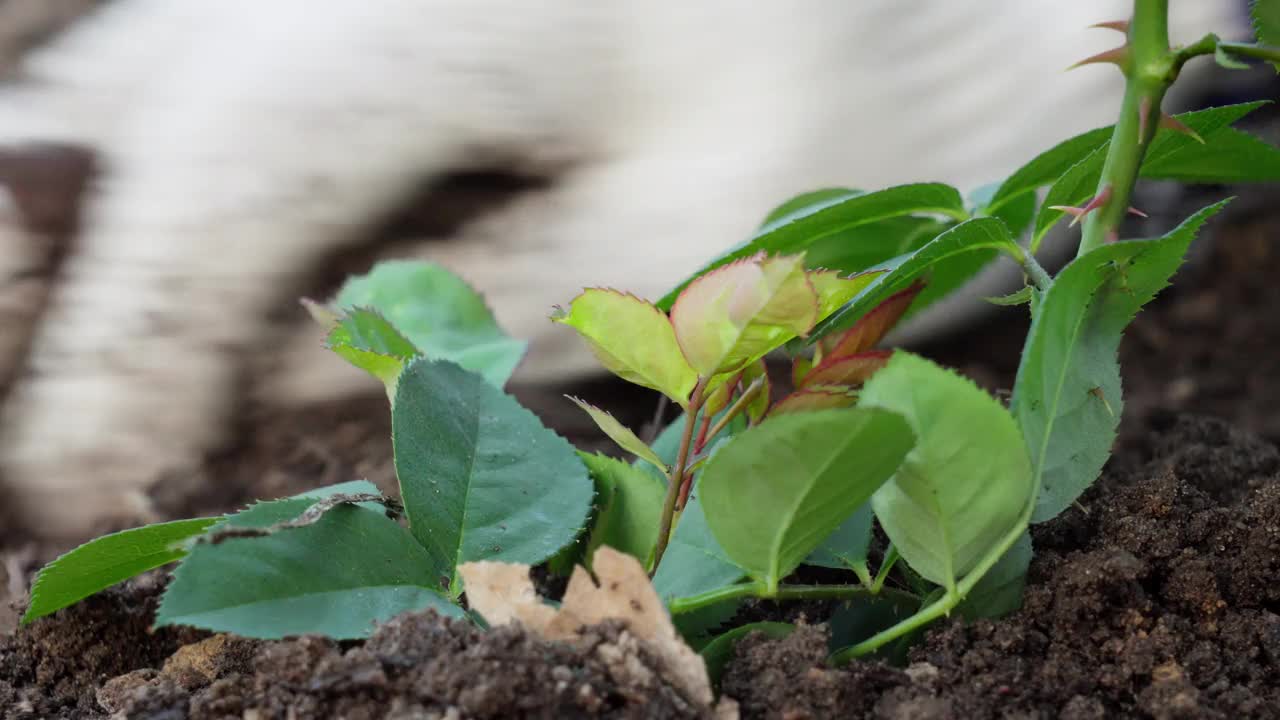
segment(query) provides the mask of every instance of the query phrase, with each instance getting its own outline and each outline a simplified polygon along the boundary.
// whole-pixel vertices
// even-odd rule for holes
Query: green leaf
[[[349,279],[332,302],[338,309],[374,308],[405,338],[425,356],[450,360],[467,369],[477,371],[494,386],[503,387],[514,371],[526,349],[527,343],[508,337],[501,329],[481,296],[455,275],[436,264],[418,261],[384,261],[375,266],[368,274]]]
[[[787,623],[763,621],[743,625],[718,636],[701,650],[700,654],[707,668],[708,675],[713,686],[718,687],[728,662],[732,659],[737,642],[752,632],[759,632],[770,638],[780,639],[789,635],[796,629],[794,625]]]
[[[762,226],[767,226],[773,223],[796,216],[806,215],[828,205],[864,194],[864,191],[845,188],[825,188],[800,194],[786,201],[772,210],[763,221]]]
[[[186,556],[189,542],[220,522],[222,518],[200,518],[155,524],[121,531],[94,539],[62,555],[40,570],[31,589],[31,601],[21,621],[25,624],[69,606],[104,589],[147,571],[181,559]]]
[[[979,581],[960,604],[955,609],[961,616],[969,620],[1001,617],[1015,611],[1021,607],[1027,572],[1033,555],[1030,533],[1024,533],[1015,543]]]
[[[744,577],[746,571],[729,558],[710,530],[703,510],[701,478],[693,489],[653,580],[655,589],[664,602],[695,596],[736,583]]]
[[[685,288],[672,308],[670,318],[680,348],[694,370],[703,377],[735,372],[791,339],[808,331],[819,318],[820,306],[817,294],[805,274],[801,255],[747,258],[725,265],[696,279]]]
[[[569,396],[570,400],[590,416],[600,430],[613,440],[620,448],[650,463],[664,474],[668,471],[665,463],[632,431],[623,425],[609,413],[577,398]]]
[[[1064,510],[1096,479],[1110,453],[1123,408],[1119,370],[1116,354],[1121,334],[1137,311],[1166,285],[1183,258],[1185,251],[1203,223],[1226,204],[1220,203],[1202,210],[1160,240],[1121,242],[1103,246],[1075,260],[1060,272],[1051,289],[1038,300],[1017,376],[1011,406],[1027,442],[1040,489],[1032,522],[1046,521]]]
[[[227,517],[227,525],[231,527],[254,528],[260,529],[295,519],[319,501],[341,494],[353,495],[380,494],[380,490],[372,483],[366,480],[355,480],[322,487],[282,499],[255,502],[247,508]],[[367,502],[358,505],[380,512],[383,507],[377,503]]]
[[[999,306],[1014,306],[1031,303],[1033,295],[1033,290],[1032,286],[1026,285],[1019,290],[1009,294],[1001,296],[983,298],[990,303]]]
[[[647,566],[656,543],[665,491],[664,484],[650,473],[605,455],[578,453],[596,484],[596,501],[599,508],[586,550],[586,558],[592,558],[597,547],[605,545],[634,556]]]
[[[672,622],[677,631],[690,647],[698,651],[714,640],[716,634],[723,631],[725,625],[734,619],[744,602],[740,597],[711,604],[695,610],[683,612],[672,616]]]
[[[1267,103],[1259,101],[1181,114],[1175,117],[1201,137],[1203,144],[1184,134],[1168,129],[1159,130],[1144,159],[1142,177],[1150,179],[1173,179],[1200,182],[1245,182],[1280,179],[1280,151],[1248,135],[1229,128],[1231,124]],[[1081,206],[1096,194],[1108,145],[1104,145],[1065,172],[1051,187],[1037,217],[1031,248],[1036,251],[1047,232],[1066,214],[1050,206]]]
[[[1107,126],[1086,132],[1060,143],[1023,166],[1002,183],[985,208],[985,212],[995,215],[1008,204],[1040,188],[1053,183],[1061,176],[1095,150],[1107,144],[1113,134],[1114,126]],[[1204,136],[1205,129],[1226,127],[1266,103],[1247,103],[1186,113],[1175,117]],[[1089,195],[1079,199],[1053,204],[1074,205]]]
[[[736,436],[708,461],[701,482],[702,499],[708,525],[729,558],[772,591],[807,556],[856,511],[895,471],[915,440],[905,421],[891,412],[851,408],[776,416]]]
[[[843,602],[832,614],[828,622],[830,630],[828,649],[833,654],[857,644],[899,623],[917,612],[921,604],[898,596],[874,596]],[[923,627],[865,657],[868,660],[881,660],[887,663],[901,666],[906,664],[908,651],[924,631]]]
[[[697,375],[681,351],[673,328],[666,315],[650,304],[634,296],[604,289],[592,288],[586,290],[572,301],[568,310],[553,314],[553,320],[573,327],[587,343],[606,369],[629,382],[661,392],[682,407],[687,407],[688,398],[697,381]]]
[[[662,310],[670,310],[678,296],[692,280],[722,265],[764,251],[773,254],[800,253],[827,237],[858,226],[905,215],[938,214],[961,220],[968,218],[962,197],[955,188],[939,183],[923,183],[893,187],[881,191],[843,196],[836,195],[826,202],[819,202],[768,223],[757,232],[754,237],[704,266],[661,299],[657,304]]]
[[[405,363],[422,354],[405,338],[376,310],[365,308],[357,308],[342,315],[327,336],[327,347],[354,366],[368,373],[388,387],[388,393],[393,396],[396,380]]]
[[[533,564],[541,563],[579,535],[591,503],[594,489],[586,471],[568,442],[543,426],[534,414],[477,375],[449,362],[419,359],[410,363],[401,376],[392,414],[394,456],[402,495],[411,530],[441,573],[454,580],[458,563],[486,560]]]
[[[1038,251],[1044,237],[1066,214],[1063,210],[1055,208],[1079,206],[1093,196],[1097,189],[1105,159],[1109,149],[1109,144],[1105,144],[1090,153],[1066,171],[1050,188],[1036,218],[1029,249],[1034,253]]]
[[[985,212],[993,214],[1017,199],[1033,194],[1035,190],[1052,183],[1069,169],[1090,153],[1107,143],[1113,133],[1113,127],[1108,126],[1083,133],[1058,144],[1021,167],[1002,183],[985,207]]]
[[[1172,134],[1167,142],[1170,147],[1178,146],[1176,152],[1168,151],[1144,163],[1142,174],[1146,178],[1173,180],[1189,183],[1223,184],[1253,182],[1272,182],[1280,180],[1280,150],[1250,134],[1231,128],[1222,128],[1206,139],[1203,144],[1185,135]]]
[[[956,223],[949,221],[941,221],[932,217],[900,216],[858,226],[824,238],[806,249],[805,262],[807,268],[830,268],[846,273],[861,272],[916,249]]]
[[[669,423],[658,435],[650,447],[664,464],[669,465],[674,464],[687,418],[687,414],[681,414]],[[740,432],[746,428],[746,418],[740,415],[733,419],[717,438],[722,440]],[[723,413],[719,413],[713,417],[711,425],[716,424],[723,417]]]
[[[1215,49],[1215,61],[1221,67],[1234,70],[1248,70],[1251,66],[1220,46]]]
[[[864,503],[812,552],[805,560],[805,564],[838,569],[853,569],[861,575],[867,573],[867,556],[872,537],[874,517],[870,503]]]
[[[1250,7],[1251,18],[1256,36],[1260,42],[1273,46],[1280,45],[1280,3],[1275,0],[1252,0]],[[1280,65],[1273,63],[1279,71]]]
[[[913,305],[914,310],[923,307],[954,289],[971,277],[1000,251],[1017,251],[1017,245],[1002,221],[994,218],[979,218],[964,222],[941,234],[910,255],[898,259],[890,265],[888,272],[875,276],[865,289],[848,304],[817,325],[809,337],[810,343],[830,334],[844,331],[894,293],[901,291],[926,272],[933,272],[933,277]]]
[[[460,618],[464,612],[441,595],[449,580],[433,573],[434,561],[404,528],[378,511],[352,505],[333,508],[313,524],[277,532],[261,537],[225,539],[218,543],[195,544],[186,560],[177,568],[157,613],[156,626],[189,625],[217,632],[231,632],[247,637],[271,639],[304,634],[318,634],[341,640],[367,637],[377,624],[403,612],[428,608]]]
[[[872,505],[882,528],[911,567],[926,579],[950,589],[973,568],[998,540],[1007,535],[1023,519],[1032,499],[1032,475],[1025,445],[1012,415],[1000,403],[970,381],[917,356],[900,351],[862,389],[860,407],[882,408],[904,416],[919,439],[891,481],[883,485],[872,498]]]

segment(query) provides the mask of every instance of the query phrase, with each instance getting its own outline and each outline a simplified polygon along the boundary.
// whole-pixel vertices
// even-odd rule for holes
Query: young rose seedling
[[[717,668],[748,625],[718,635],[744,598],[847,600],[833,618],[838,662],[874,652],[893,657],[927,624],[953,611],[968,617],[997,615],[1017,607],[1032,551],[1027,527],[1058,515],[1090,486],[1108,457],[1123,407],[1116,352],[1122,331],[1137,311],[1168,282],[1200,227],[1224,204],[1208,206],[1159,239],[1118,240],[1138,178],[1228,183],[1280,180],[1280,151],[1230,127],[1260,102],[1165,117],[1160,103],[1186,61],[1211,54],[1227,67],[1252,58],[1280,64],[1280,0],[1255,2],[1253,12],[1261,44],[1224,42],[1211,34],[1184,48],[1169,47],[1166,0],[1135,0],[1132,21],[1103,24],[1126,35],[1124,46],[1087,62],[1115,64],[1128,87],[1117,124],[1060,143],[969,201],[944,183],[921,183],[868,192],[834,189],[808,193],[774,211],[753,237],[700,270],[655,304],[609,289],[588,289],[554,317],[580,334],[610,372],[669,397],[685,413],[650,446],[607,413],[576,400],[637,464],[574,451],[501,390],[525,348],[501,333],[481,298],[440,267],[392,262],[350,282],[331,304],[309,307],[329,328],[329,347],[382,382],[390,399],[400,500],[392,500],[361,480],[255,506],[229,516],[162,523],[98,538],[42,569],[24,620],[29,622],[140,572],[179,561],[157,620],[268,638],[310,632],[358,638],[396,612],[427,607],[460,615],[461,563],[490,560],[561,566],[607,544],[639,558],[680,629]],[[1032,321],[1008,408],[964,379],[917,356],[875,348],[894,324],[952,292],[1002,253],[1023,267],[1028,286],[998,302],[1029,304]],[[1042,242],[1063,217],[1081,221],[1083,238],[1076,259],[1052,277],[1034,258]],[[791,390],[777,399],[762,358],[781,348],[792,353]],[[787,579],[802,564],[847,569],[849,583],[791,584]],[[871,546],[876,523],[891,542],[877,554]]]

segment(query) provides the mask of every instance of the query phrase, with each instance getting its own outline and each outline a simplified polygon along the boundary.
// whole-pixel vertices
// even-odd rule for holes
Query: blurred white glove
[[[522,381],[579,375],[596,366],[572,332],[546,321],[547,312],[587,285],[614,286],[653,298],[707,259],[748,235],[769,208],[795,194],[822,186],[872,187],[939,179],[967,191],[1005,175],[1054,141],[1113,120],[1123,84],[1112,67],[1062,72],[1072,62],[1118,43],[1119,36],[1085,26],[1126,16],[1126,0],[760,0],[619,0],[603,3],[505,0],[114,0],[27,61],[22,82],[0,89],[0,145],[35,140],[80,143],[96,149],[105,170],[49,299],[0,426],[0,466],[32,528],[54,536],[76,535],[95,519],[138,514],[140,493],[163,471],[190,466],[223,435],[236,375],[248,350],[275,344],[264,316],[293,303],[300,276],[410,194],[425,177],[496,164],[553,177],[553,186],[463,229],[458,238],[419,249],[484,290],[508,332],[533,340]],[[362,379],[320,350],[312,334],[268,391],[292,399],[337,392]],[[1190,40],[1206,29],[1229,33],[1238,22],[1232,3],[1176,0],[1174,34]],[[10,227],[2,238],[0,270],[27,251]]]

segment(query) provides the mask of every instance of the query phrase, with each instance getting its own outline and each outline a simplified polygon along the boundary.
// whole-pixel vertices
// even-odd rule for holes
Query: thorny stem
[[[703,404],[706,387],[708,382],[708,378],[699,378],[691,394],[686,412],[686,419],[675,463],[669,470],[667,491],[664,500],[659,531],[654,552],[653,564],[650,574],[651,579],[656,572],[669,542],[675,509],[691,448],[698,412]]]
[[[1145,154],[1159,126],[1161,103],[1166,91],[1176,78],[1183,60],[1169,46],[1168,21],[1168,0],[1134,0],[1134,10],[1128,33],[1128,55],[1120,64],[1126,80],[1126,88],[1119,119],[1115,127],[1095,196],[1107,198],[1100,208],[1086,216],[1078,255],[1083,255],[1107,242],[1117,238],[1120,225],[1129,208],[1131,195]]]
[[[752,582],[726,586],[694,596],[672,600],[667,607],[673,615],[695,611],[724,601],[750,597],[772,600],[843,600],[880,597],[913,607],[917,606],[920,598],[910,593],[887,587],[877,593],[862,585],[781,585],[771,594],[764,583]]]

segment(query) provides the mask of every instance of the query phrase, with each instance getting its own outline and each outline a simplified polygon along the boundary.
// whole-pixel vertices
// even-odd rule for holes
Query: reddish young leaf
[[[736,371],[797,336],[806,333],[820,319],[817,293],[804,272],[802,256],[767,257],[756,255],[721,267],[696,279],[677,298],[671,312],[671,322],[680,347],[691,366],[704,378]]]
[[[799,385],[800,389],[812,389],[818,387],[856,387],[864,383],[877,371],[885,366],[892,354],[891,350],[872,350],[848,356],[830,356],[808,373]]]
[[[857,401],[857,396],[838,389],[821,388],[810,390],[800,390],[792,393],[781,400],[769,411],[769,417],[784,414],[826,409],[852,407]]]
[[[905,289],[888,297],[860,319],[848,330],[836,337],[822,340],[828,359],[853,355],[872,349],[898,322],[924,287],[922,282],[917,281]]]

